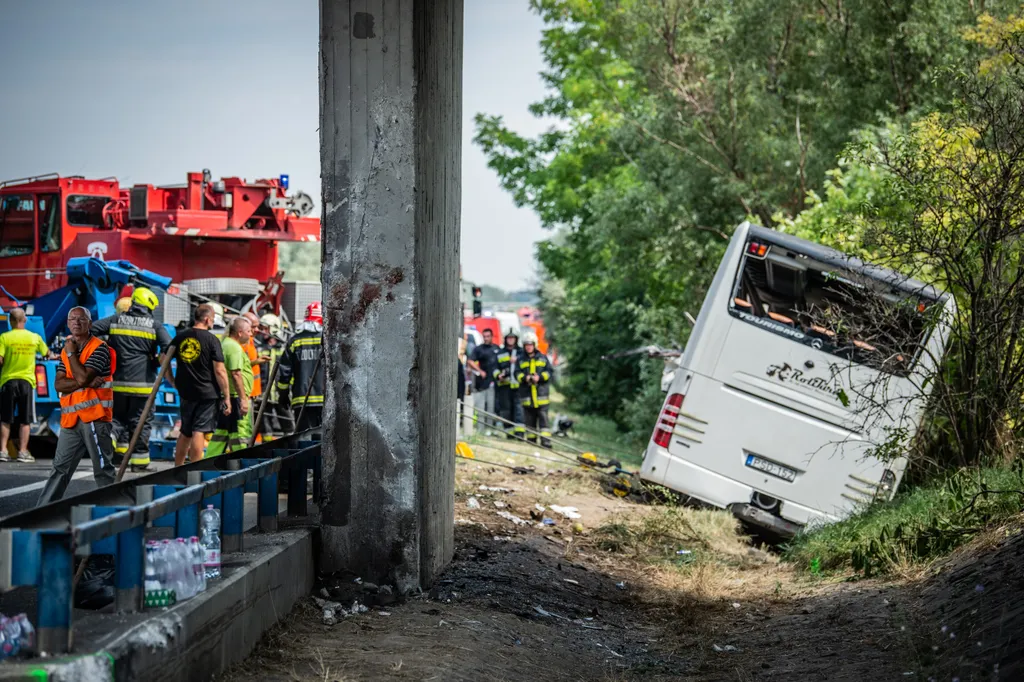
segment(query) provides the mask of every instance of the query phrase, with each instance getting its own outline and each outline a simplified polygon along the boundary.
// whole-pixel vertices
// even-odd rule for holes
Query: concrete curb
[[[298,600],[310,594],[314,578],[312,529],[294,529],[266,535],[245,535],[246,549],[230,556],[222,577],[204,593],[169,609],[135,614],[94,614],[75,621],[75,649],[85,655],[49,660],[44,659],[0,665],[0,680],[48,680],[74,682],[110,681],[187,682],[207,680],[248,656],[265,632],[287,615]]]

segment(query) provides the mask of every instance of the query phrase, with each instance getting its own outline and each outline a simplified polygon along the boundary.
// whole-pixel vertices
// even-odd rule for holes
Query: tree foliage
[[[518,205],[532,207],[555,235],[537,248],[544,276],[558,287],[542,287],[542,305],[554,340],[569,363],[563,378],[573,407],[625,420],[638,412],[628,404],[645,389],[637,360],[601,361],[602,354],[649,342],[682,344],[689,330],[682,313],[698,309],[732,228],[747,217],[767,225],[792,218],[839,185],[826,179],[839,154],[861,129],[950,107],[949,84],[940,76],[978,49],[962,33],[977,20],[975,4],[947,0],[531,0],[546,25],[541,43],[550,95],[530,109],[557,122],[547,133],[529,139],[506,127],[499,117],[478,115],[476,140]],[[623,424],[644,430],[650,424]]]

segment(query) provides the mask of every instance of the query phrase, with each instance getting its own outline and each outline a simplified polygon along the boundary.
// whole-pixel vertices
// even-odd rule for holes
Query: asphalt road
[[[51,469],[52,460],[39,458],[35,463],[0,463],[0,519],[34,507]],[[79,465],[65,496],[72,496],[94,489],[96,485],[93,479],[91,461],[86,457]],[[155,470],[171,467],[171,462],[155,462],[150,466]],[[132,478],[132,473],[126,473],[126,478]]]

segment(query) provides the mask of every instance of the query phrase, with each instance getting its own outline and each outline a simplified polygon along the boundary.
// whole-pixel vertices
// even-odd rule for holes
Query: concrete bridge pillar
[[[456,357],[461,186],[461,141],[463,0],[321,0],[320,62],[321,150],[323,193],[322,275],[327,375],[323,454],[325,500],[321,512],[323,548],[321,571],[349,569],[368,580],[393,584],[403,591],[430,584],[453,554]]]

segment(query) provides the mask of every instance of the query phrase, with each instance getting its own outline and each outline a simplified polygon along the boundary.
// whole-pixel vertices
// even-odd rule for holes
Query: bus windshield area
[[[749,242],[734,285],[729,311],[734,317],[836,356],[892,374],[905,376],[912,370],[923,343],[932,326],[929,322],[929,313],[936,302],[919,298],[877,281],[815,260],[787,249]]]

